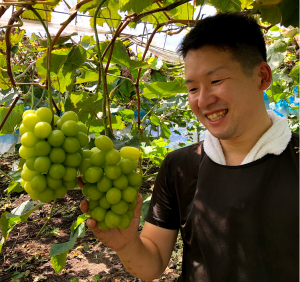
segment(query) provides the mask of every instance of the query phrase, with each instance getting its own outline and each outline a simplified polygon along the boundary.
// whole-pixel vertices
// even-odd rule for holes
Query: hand
[[[133,211],[134,213],[134,217],[131,221],[130,225],[127,229],[123,230],[116,228],[110,229],[106,231],[102,231],[97,225],[97,222],[93,219],[88,219],[86,224],[91,230],[98,239],[104,244],[115,251],[121,250],[122,248],[127,247],[136,240],[139,236],[138,231],[140,220],[141,208],[143,200],[141,195],[138,193],[137,200],[137,204]],[[83,213],[88,213],[88,200],[83,200],[80,205],[80,208]]]

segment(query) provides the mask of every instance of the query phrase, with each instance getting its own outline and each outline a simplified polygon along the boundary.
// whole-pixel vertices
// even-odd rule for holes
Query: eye
[[[197,88],[193,88],[189,90],[189,92],[193,92],[193,91],[197,90]]]
[[[211,84],[215,84],[223,80],[214,80],[214,82],[213,80]]]

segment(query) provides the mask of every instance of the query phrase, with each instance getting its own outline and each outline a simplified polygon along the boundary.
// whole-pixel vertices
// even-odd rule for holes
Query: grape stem
[[[48,216],[47,220],[41,229],[38,233],[36,237],[38,238],[47,225],[51,218],[55,204],[56,204],[57,199],[55,198],[54,202],[53,203],[52,207],[50,211],[49,218]]]
[[[51,110],[52,116],[52,118],[54,114],[53,108],[52,106],[52,102],[51,83],[51,78],[50,74],[51,68],[51,60],[52,42],[51,37],[48,29],[43,20],[37,11],[31,6],[27,8],[32,11],[41,23],[43,26],[47,35],[48,48],[47,49],[47,85],[48,99],[49,109]],[[52,129],[54,129],[54,119],[53,117],[51,123]]]
[[[102,61],[102,57],[100,48],[99,39],[97,31],[97,15],[102,6],[106,0],[101,0],[103,1],[100,1],[95,11],[94,16],[93,22],[95,35],[96,40],[96,44],[99,63],[98,68],[99,66],[99,80],[96,88],[95,95],[97,95],[99,88],[100,82],[101,80],[102,89],[103,109],[103,117],[102,117],[105,130],[105,134],[107,137],[108,133],[107,123],[106,108],[106,96],[107,98],[105,83],[105,74]]]

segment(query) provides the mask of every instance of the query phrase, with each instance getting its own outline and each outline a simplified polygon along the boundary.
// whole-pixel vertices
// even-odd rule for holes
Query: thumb
[[[142,196],[138,193],[137,197],[136,201],[137,199],[137,204],[135,208],[133,210],[135,219],[136,218],[140,218],[141,212],[141,208],[143,201],[143,200]]]

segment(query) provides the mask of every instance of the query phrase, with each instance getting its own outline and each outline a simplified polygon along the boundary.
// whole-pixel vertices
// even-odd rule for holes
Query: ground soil
[[[11,231],[9,237],[0,254],[0,282],[17,281],[35,281],[64,282],[69,281],[73,282],[90,281],[142,281],[132,276],[126,271],[115,252],[108,248],[96,239],[89,229],[83,238],[78,238],[75,245],[68,255],[65,268],[57,275],[52,268],[49,253],[50,248],[53,243],[62,243],[69,240],[71,225],[81,213],[79,205],[84,198],[80,191],[69,191],[67,195],[63,198],[58,200],[51,220],[39,239],[35,237],[45,222],[45,220],[19,224]],[[0,207],[0,217],[4,211],[10,211],[25,201],[30,200],[29,194],[24,193],[13,193],[8,196],[4,191],[11,180],[5,175],[11,168],[13,162],[18,159],[17,155],[6,154],[0,157],[0,194],[1,198]],[[178,244],[176,244],[170,263],[164,273],[157,279],[152,281],[176,281],[181,272],[181,255],[182,249],[178,249]],[[47,203],[37,210],[29,217],[29,221],[31,221],[48,216],[52,205]],[[153,185],[153,179],[151,179],[143,184],[141,191],[150,195]],[[155,173],[155,169],[151,169],[150,173]],[[21,278],[16,277],[17,272],[20,274]]]

